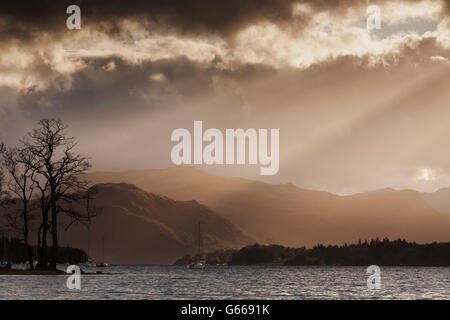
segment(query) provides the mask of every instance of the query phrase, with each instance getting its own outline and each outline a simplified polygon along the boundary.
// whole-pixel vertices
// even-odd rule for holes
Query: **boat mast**
[[[102,262],[106,261],[104,259],[104,235],[102,238]]]
[[[199,220],[198,225],[198,252],[200,258],[201,256],[201,224]]]
[[[90,240],[91,236],[90,231],[90,226],[88,226],[88,259],[91,259],[90,254]]]

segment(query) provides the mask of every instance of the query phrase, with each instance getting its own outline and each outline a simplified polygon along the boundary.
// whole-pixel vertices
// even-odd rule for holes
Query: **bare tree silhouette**
[[[35,187],[34,180],[36,173],[35,169],[30,164],[33,156],[28,149],[8,148],[3,146],[1,152],[3,166],[6,171],[8,179],[7,185],[7,189],[13,198],[8,201],[10,204],[8,207],[7,213],[11,227],[21,234],[26,248],[30,269],[33,269],[33,252],[29,242],[29,236],[31,227],[30,222],[32,218],[32,200]],[[18,198],[20,205],[15,207],[15,203]],[[19,215],[22,219],[17,219]]]
[[[70,218],[70,223],[68,227],[75,222],[87,222],[91,219],[93,211],[89,209],[89,201],[91,194],[87,187],[87,182],[81,177],[91,166],[88,157],[75,153],[76,141],[74,137],[67,137],[66,132],[67,127],[58,119],[42,119],[39,123],[39,127],[31,131],[21,141],[25,148],[33,155],[29,164],[39,176],[36,180],[38,188],[41,192],[41,199],[43,218],[42,228],[40,232],[43,240],[41,245],[46,245],[45,239],[47,231],[52,237],[52,251],[50,265],[50,269],[56,269],[58,246],[58,217],[61,212]],[[79,205],[84,199],[88,203],[84,209]],[[46,268],[46,264],[41,264],[39,268]],[[39,182],[40,177],[44,182]],[[41,250],[44,255],[46,250]]]

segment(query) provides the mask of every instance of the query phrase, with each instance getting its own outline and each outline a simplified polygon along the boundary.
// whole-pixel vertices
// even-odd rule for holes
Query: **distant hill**
[[[446,213],[450,214],[450,188],[444,188],[432,193],[421,193],[422,198],[435,209],[443,213]]]
[[[190,167],[173,167],[168,169],[121,172],[93,172],[86,177],[92,184],[108,182],[122,182],[131,183],[149,192],[165,195],[175,199],[184,201],[194,199],[210,208],[262,243],[278,243],[288,246],[312,246],[318,243],[329,244],[341,244],[354,242],[360,239],[383,238],[400,238],[421,243],[436,241],[445,242],[450,240],[450,215],[440,213],[427,202],[420,193],[410,190],[397,191],[390,189],[348,196],[339,196],[330,193],[299,188],[292,184],[271,184],[234,177],[215,176]]]
[[[202,235],[202,247],[207,251],[229,248],[238,248],[255,242],[252,238],[245,235],[230,222],[196,201],[176,201],[169,198],[146,192],[132,185],[123,183],[119,184],[108,183],[95,185],[96,195],[92,205],[102,208],[101,213],[92,220],[89,233],[85,227],[80,225],[74,225],[68,231],[60,232],[61,244],[67,244],[90,251],[90,256],[97,261],[102,260],[102,236],[105,242],[105,261],[109,263],[146,264],[171,263],[180,255],[197,252],[198,234],[198,222],[201,221]]]

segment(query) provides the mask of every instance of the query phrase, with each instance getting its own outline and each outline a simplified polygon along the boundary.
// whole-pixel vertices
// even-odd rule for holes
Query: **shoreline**
[[[31,270],[9,269],[0,269],[0,276],[5,275],[45,275],[66,276],[71,275],[71,274],[61,270]],[[103,272],[99,273],[87,272],[81,270],[81,275],[110,275],[113,273],[107,273]]]

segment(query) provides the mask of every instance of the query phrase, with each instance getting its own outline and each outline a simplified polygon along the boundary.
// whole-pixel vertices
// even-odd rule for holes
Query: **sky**
[[[94,170],[117,171],[173,167],[170,156],[174,144],[169,137],[176,128],[188,128],[192,133],[194,120],[202,120],[204,128],[232,129],[237,128],[280,129],[280,165],[278,175],[260,176],[259,165],[203,165],[197,167],[215,174],[238,176],[275,183],[293,183],[301,187],[347,194],[388,187],[399,189],[408,188],[430,192],[450,185],[450,1],[280,0],[240,0],[68,1],[19,1],[0,3],[0,139],[12,145],[42,118],[60,118],[68,125],[70,134],[77,137],[79,151],[91,157]],[[68,30],[66,7],[75,3],[81,8],[81,30]],[[368,5],[379,5],[381,29],[367,30]]]

